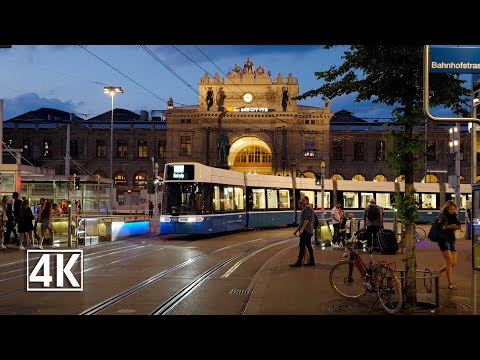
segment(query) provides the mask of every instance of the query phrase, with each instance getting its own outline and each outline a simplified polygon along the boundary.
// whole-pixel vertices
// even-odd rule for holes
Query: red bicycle
[[[351,299],[359,298],[363,296],[367,293],[376,293],[377,297],[375,302],[369,310],[370,312],[379,299],[381,305],[387,313],[392,314],[397,312],[401,309],[403,301],[401,283],[396,274],[395,269],[395,262],[381,260],[374,264],[372,254],[374,250],[369,249],[370,259],[368,267],[357,251],[352,247],[348,247],[344,255],[349,260],[340,260],[331,270],[329,276],[330,285],[340,296]]]

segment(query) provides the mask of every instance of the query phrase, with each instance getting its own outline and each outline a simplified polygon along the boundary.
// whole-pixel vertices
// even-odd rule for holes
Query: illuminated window
[[[147,158],[148,154],[147,141],[145,140],[139,140],[138,143],[138,158]]]
[[[377,141],[376,144],[376,159],[380,161],[382,161],[386,159],[385,150],[385,141]]]
[[[379,174],[374,177],[373,181],[380,182],[386,182],[388,181],[386,177],[383,175]]]
[[[191,156],[192,144],[192,137],[190,136],[181,136],[180,139],[180,155],[183,156]]]
[[[271,153],[266,149],[262,147],[258,146],[251,146],[241,150],[237,155],[234,162],[235,166],[244,167],[271,167],[272,158]]]
[[[98,139],[96,141],[96,157],[99,158],[106,158],[106,145],[104,140]]]
[[[159,140],[158,143],[158,158],[165,158],[166,150],[166,141],[162,140]]]
[[[335,180],[344,180],[343,176],[339,174],[333,174],[331,178]]]
[[[147,178],[148,176],[146,172],[144,171],[140,171],[142,172],[137,173],[134,178],[134,187],[138,188],[139,189],[146,189],[147,187]]]
[[[126,158],[127,156],[128,149],[127,146],[127,141],[125,140],[117,140],[117,157],[120,158]]]
[[[365,181],[365,177],[363,175],[357,174],[358,175],[354,175],[352,179],[352,180],[357,181]]]
[[[126,187],[128,185],[127,182],[127,175],[125,172],[121,171],[114,174],[114,185],[115,187],[122,186]]]
[[[25,158],[30,158],[31,156],[31,140],[29,139],[24,139],[23,144],[23,149],[22,156],[27,157]]]
[[[315,151],[316,147],[315,142],[315,137],[304,137],[304,156],[307,157],[314,157],[315,155]]]

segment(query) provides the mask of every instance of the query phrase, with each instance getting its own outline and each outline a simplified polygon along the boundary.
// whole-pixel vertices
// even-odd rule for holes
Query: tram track
[[[158,273],[143,281],[81,312],[79,315],[95,315],[119,303],[128,297],[141,291],[160,280],[177,271],[215,254],[245,244],[265,240],[265,238],[259,238],[236,244],[234,244],[219,248],[203,253]],[[229,263],[250,253],[249,257],[253,256],[262,251],[296,239],[290,238],[275,241],[264,244],[258,244],[241,251],[214,265],[190,282],[180,290],[171,296],[154,310],[150,315],[159,315],[166,314],[174,307],[184,299],[204,281],[219,269]],[[247,259],[245,259],[234,265],[233,269],[229,270],[229,274],[235,270],[242,263]]]

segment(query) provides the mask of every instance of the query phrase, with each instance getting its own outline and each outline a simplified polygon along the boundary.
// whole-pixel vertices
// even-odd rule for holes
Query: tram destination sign
[[[463,73],[467,74],[476,73],[480,73],[480,47],[430,47],[429,68],[430,72],[445,73]]]

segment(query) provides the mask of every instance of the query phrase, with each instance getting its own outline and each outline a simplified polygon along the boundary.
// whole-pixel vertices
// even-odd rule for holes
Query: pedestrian
[[[34,245],[33,236],[33,221],[35,217],[29,205],[29,201],[26,199],[22,201],[22,205],[19,211],[18,224],[18,230],[20,241],[19,250],[25,250],[25,247],[23,245],[23,240],[26,239],[26,235],[27,233],[31,244]],[[27,244],[28,246],[28,239]]]
[[[467,231],[467,238],[465,239],[469,240],[471,239],[472,229],[472,225],[471,210],[469,207],[466,211],[465,220],[465,224]]]
[[[153,216],[154,205],[152,201],[150,199],[149,204],[149,217],[152,218]]]
[[[4,238],[6,227],[6,222],[8,219],[6,213],[3,206],[0,206],[0,250],[7,250],[7,248],[4,244]]]
[[[298,257],[296,262],[290,265],[292,267],[315,266],[314,256],[313,249],[311,242],[311,238],[313,234],[314,211],[309,202],[309,197],[305,195],[301,197],[301,201],[303,208],[300,217],[299,224],[297,228],[292,235],[296,236],[299,232],[299,250]],[[309,253],[310,259],[308,263],[302,264],[305,252],[305,248],[307,248]]]
[[[349,213],[348,218],[345,223],[345,225],[343,229],[340,229],[340,230],[343,234],[345,244],[351,240],[352,236],[352,235],[355,231],[354,226],[355,218],[354,220],[354,215],[353,213]]]
[[[17,233],[15,229],[15,224],[14,219],[13,208],[12,204],[9,200],[9,196],[8,195],[4,195],[2,199],[2,205],[7,218],[5,225],[6,231],[5,229],[4,242],[7,245],[10,241],[11,234],[13,231],[15,238],[14,244],[18,242],[18,237]]]
[[[454,284],[452,271],[457,263],[457,254],[455,246],[455,236],[454,231],[462,228],[456,212],[457,207],[454,201],[448,200],[443,207],[437,220],[443,227],[444,231],[446,231],[448,236],[443,239],[439,239],[438,244],[439,247],[445,260],[445,265],[436,271],[440,276],[444,271],[447,277],[449,289],[457,289]]]
[[[364,240],[365,238],[367,242],[367,247],[372,247],[373,243],[373,240],[377,238],[380,228],[383,228],[383,210],[376,204],[376,200],[372,197],[369,202],[369,205],[365,208],[363,218],[366,228]]]
[[[34,228],[34,235],[36,240],[39,241],[40,239],[40,237],[37,230],[37,224],[40,223],[41,223],[41,214],[43,210],[44,206],[45,208],[46,199],[42,197],[41,199],[40,197],[39,203],[37,206],[36,221],[35,219]]]
[[[341,208],[341,204],[337,203],[333,209],[331,211],[331,216],[333,220],[333,228],[334,230],[332,238],[332,248],[339,247],[340,247],[340,228],[342,224],[344,216],[344,213]]]
[[[53,225],[52,221],[53,213],[51,203],[50,201],[46,201],[45,206],[42,211],[40,215],[41,229],[41,237],[39,241],[39,245],[36,248],[43,250],[43,243],[47,229],[48,229],[49,232],[51,237],[51,243],[53,246]]]

